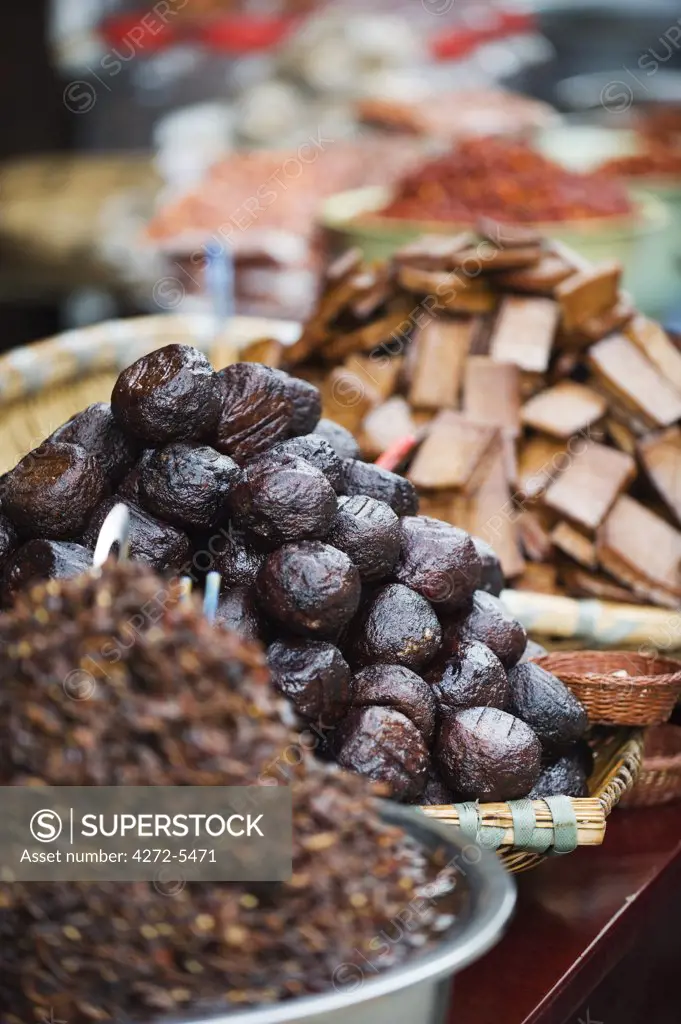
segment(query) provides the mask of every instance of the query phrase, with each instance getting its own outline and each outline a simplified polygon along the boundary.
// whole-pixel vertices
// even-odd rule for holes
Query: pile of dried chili
[[[554,222],[627,215],[633,210],[624,185],[605,173],[578,174],[557,165],[522,142],[495,138],[482,137],[464,141],[449,153],[432,160],[403,178],[390,202],[380,212],[382,216],[423,221],[445,221],[455,223],[474,223],[481,215],[505,222]]]

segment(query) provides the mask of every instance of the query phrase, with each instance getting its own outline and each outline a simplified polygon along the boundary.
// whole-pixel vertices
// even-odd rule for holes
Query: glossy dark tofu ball
[[[242,479],[232,490],[229,501],[232,521],[239,527],[245,528],[257,535],[277,544],[300,540],[320,539],[325,537],[336,514],[337,500],[334,490],[321,472],[302,459],[293,457],[280,459],[267,454],[247,464],[243,469]]]
[[[221,411],[213,444],[220,451],[230,456],[241,465],[264,453],[276,444],[291,436],[294,411],[292,399],[288,389],[276,371],[256,363],[235,363],[218,372],[221,391]]]
[[[98,458],[89,454],[81,446],[63,443],[50,443],[42,446],[27,455],[10,473],[3,501],[3,509],[24,535],[60,540],[66,540],[79,537],[95,509],[107,492],[108,485]]]
[[[437,706],[431,687],[417,674],[401,665],[372,665],[361,670],[353,676],[351,686],[351,702],[354,707],[369,707],[373,706],[390,707],[406,716],[417,726],[428,745],[434,735]]]
[[[481,577],[479,585],[479,589],[495,596],[499,596],[505,585],[504,577],[500,561],[490,544],[483,539],[473,535],[472,540],[481,563]]]
[[[80,445],[90,454],[96,456],[111,487],[115,488],[132,469],[137,458],[137,447],[121,428],[114,418],[110,403],[94,403],[62,425],[48,439],[46,443],[62,442]]]
[[[146,472],[147,466],[155,454],[155,449],[149,448],[143,450],[133,468],[128,472],[119,485],[117,492],[121,497],[130,499],[136,504],[142,504],[141,482]]]
[[[510,711],[527,722],[538,736],[544,746],[550,749],[581,739],[588,726],[588,718],[584,707],[562,681],[536,664],[530,662],[516,665],[508,674],[511,691]]]
[[[236,528],[230,523],[225,530],[224,534],[219,539],[216,549],[213,568],[221,574],[223,585],[229,587],[254,586],[265,556],[265,552],[261,551],[244,532]]]
[[[316,427],[320,419],[322,406],[320,390],[310,382],[291,375],[281,370],[272,370],[282,382],[289,396],[292,406],[291,431],[292,435],[297,436],[311,433]]]
[[[159,520],[127,499],[123,502],[128,506],[130,514],[130,559],[146,562],[161,572],[172,570],[180,570],[188,565],[191,552],[189,539],[183,531],[172,525]],[[84,541],[93,551],[102,526],[111,509],[122,500],[119,496],[104,500],[96,509],[85,532]]]
[[[361,586],[358,570],[347,556],[335,548],[317,541],[305,541],[285,545],[267,556],[258,575],[257,588],[260,605],[271,618],[293,633],[314,639],[336,639],[355,614],[360,600]]]
[[[400,521],[388,504],[369,497],[360,495],[351,497],[339,497],[337,512],[328,533],[328,542],[346,553],[357,567],[363,582],[377,582],[391,574],[399,556],[400,546]]]
[[[465,799],[496,802],[518,799],[526,796],[538,780],[541,769],[541,745],[539,739],[528,725],[505,711],[487,707],[467,709],[443,716],[439,731],[437,746],[437,758],[439,770],[445,782]]]
[[[546,655],[548,653],[547,649],[537,642],[528,637],[527,645],[520,661],[520,663],[524,663]]]
[[[314,431],[315,436],[324,439],[334,450],[340,458],[354,460],[359,458],[360,454],[359,444],[351,433],[347,429],[331,420],[323,418],[316,425]]]
[[[461,607],[470,600],[481,579],[481,563],[470,535],[464,531],[439,520],[424,516],[404,516],[400,521],[400,554],[394,570],[394,575],[397,581],[417,591],[439,610],[445,611]]]
[[[200,530],[215,527],[226,518],[228,496],[241,477],[241,471],[232,459],[207,446],[178,442],[157,450],[147,460],[139,484],[139,491],[142,505],[156,516],[181,527]]]
[[[72,578],[92,568],[92,552],[80,544],[40,539],[29,540],[14,552],[4,566],[2,582],[2,603],[6,607],[11,605],[19,592],[41,580],[63,579]]]
[[[0,512],[0,568],[4,564],[19,544],[19,540],[16,529],[11,521],[4,515]]]
[[[420,731],[409,718],[392,708],[378,707],[369,707],[351,711],[340,727],[340,744],[337,751],[337,761],[343,768],[366,776],[376,782],[387,784],[394,799],[406,802],[415,800],[424,791],[430,768],[430,759],[427,747]]]
[[[446,645],[455,646],[461,641],[478,641],[489,647],[497,656],[507,671],[518,663],[527,645],[527,635],[523,626],[508,613],[499,599],[482,591],[476,591],[469,610],[447,624],[446,631]]]
[[[142,357],[122,371],[113,389],[111,407],[116,420],[129,435],[150,446],[163,445],[175,441],[208,439],[215,430],[221,407],[221,390],[219,381],[209,362],[201,352],[190,346],[171,344]]]
[[[275,688],[291,702],[301,717],[309,721],[318,721],[328,724],[336,723],[346,714],[350,703],[350,670],[339,649],[330,643],[322,641],[277,640],[268,648],[267,658]]]
[[[391,584],[384,587],[371,597],[350,629],[350,641],[354,663],[359,666],[374,664],[399,664],[417,671],[433,659],[439,649],[442,637],[440,623],[430,604],[419,594],[400,584]]]
[[[562,755],[550,764],[543,768],[539,777],[529,794],[530,799],[542,799],[546,797],[561,795],[577,798],[583,798],[589,796],[588,781],[588,775],[579,753],[571,752]]]
[[[342,461],[332,448],[324,439],[313,434],[297,437],[279,443],[270,450],[269,456],[284,459],[290,457],[302,458],[323,473],[335,491],[339,493],[342,481]]]
[[[460,796],[447,787],[437,773],[431,771],[428,781],[419,801],[419,803],[425,806],[433,806],[450,805],[461,801]]]
[[[398,516],[415,516],[418,512],[418,496],[416,490],[410,481],[378,466],[360,461],[346,459],[343,464],[343,480],[342,485],[343,493],[348,496],[365,495],[388,504]]]
[[[236,587],[222,591],[220,596],[215,621],[222,627],[237,633],[245,639],[252,641],[262,641],[264,637],[264,626],[258,610],[252,589],[247,587]]]
[[[466,708],[487,706],[504,709],[510,700],[510,689],[506,673],[501,663],[491,650],[482,644],[473,641],[460,643],[455,653],[441,662],[438,658],[429,671],[427,677],[432,686],[438,705],[443,709],[461,710]]]

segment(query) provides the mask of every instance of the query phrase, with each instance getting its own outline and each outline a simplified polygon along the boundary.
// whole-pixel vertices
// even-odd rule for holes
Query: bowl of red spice
[[[393,188],[366,188],[335,195],[322,206],[321,220],[334,242],[359,246],[368,259],[387,259],[396,249],[424,233],[448,233],[473,227],[482,217],[539,228],[594,261],[617,257],[625,267],[625,287],[632,291],[640,307],[646,305],[640,286],[647,240],[656,238],[668,222],[664,204],[656,197],[633,190],[613,175],[598,171],[583,173],[561,166],[523,141],[484,137],[464,140],[449,152],[431,159],[408,173]]]
[[[640,117],[631,129],[611,129],[596,125],[573,124],[547,128],[536,134],[535,142],[542,154],[567,168],[581,172],[602,174],[614,179],[631,193],[641,189],[667,208],[665,229],[654,237],[654,245],[648,245],[640,267],[637,284],[637,300],[642,304],[639,294],[643,292],[646,311],[662,317],[677,294],[681,278],[681,244],[679,240],[681,229],[681,112],[677,111],[676,115]]]

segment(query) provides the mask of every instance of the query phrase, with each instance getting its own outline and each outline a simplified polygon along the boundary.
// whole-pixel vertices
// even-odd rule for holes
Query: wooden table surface
[[[547,861],[533,871],[517,876],[519,891],[517,913],[503,941],[483,959],[456,979],[450,1024],[678,1024],[681,1019],[681,803],[650,810],[615,811],[609,821],[605,843],[601,847],[581,849],[570,855]]]

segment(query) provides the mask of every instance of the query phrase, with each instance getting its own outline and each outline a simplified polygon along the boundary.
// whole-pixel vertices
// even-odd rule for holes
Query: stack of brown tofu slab
[[[286,349],[270,341],[257,342],[245,357],[285,368],[315,382],[323,391],[324,415],[354,431],[367,458],[377,458],[411,436],[414,440],[404,472],[421,492],[421,512],[449,521],[485,538],[499,552],[506,575],[519,588],[679,608],[681,596],[681,353],[659,324],[640,315],[620,287],[621,267],[615,260],[595,267],[561,244],[543,239],[531,228],[483,222],[476,233],[424,237],[402,248],[385,265],[369,266],[352,250],[331,265],[316,309],[295,345]]]

